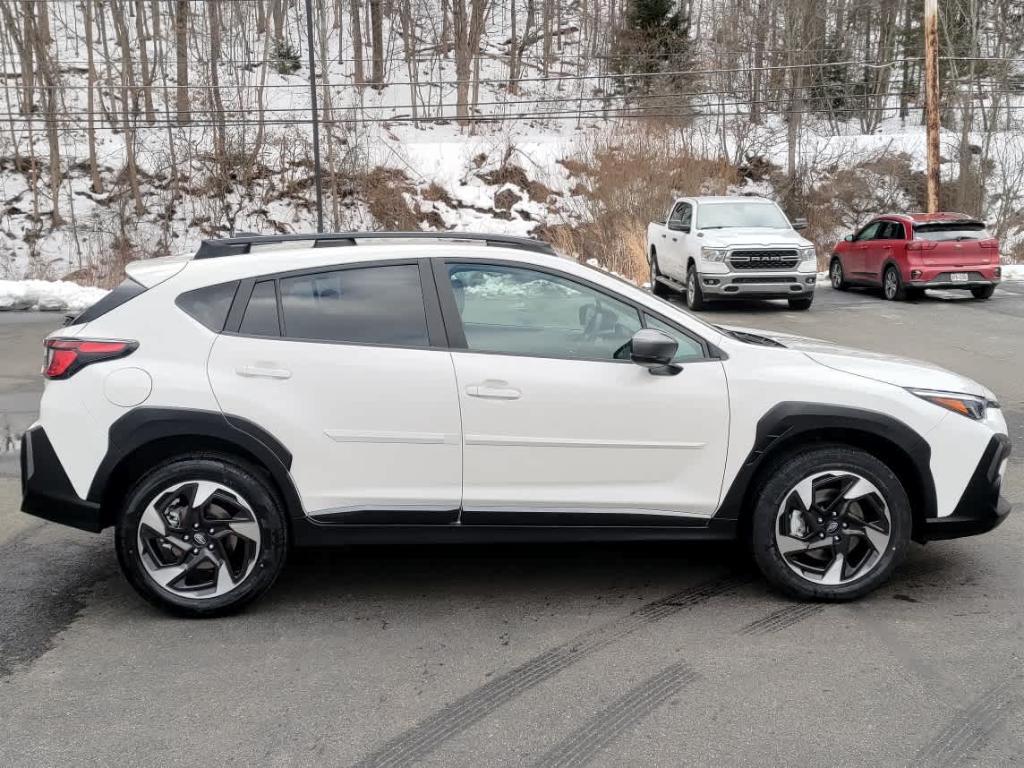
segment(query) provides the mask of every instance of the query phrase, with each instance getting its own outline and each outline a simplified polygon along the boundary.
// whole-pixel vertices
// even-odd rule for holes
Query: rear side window
[[[385,345],[424,347],[429,346],[427,326],[418,265],[389,265],[383,266],[348,269],[282,279],[280,283],[281,303],[284,335],[291,338]]]
[[[280,330],[276,289],[274,280],[268,280],[256,284],[249,299],[239,330],[239,334],[255,336],[279,336]]]
[[[132,279],[127,278],[100,300],[86,309],[71,321],[68,325],[75,325],[87,323],[100,317],[146,291],[145,287]]]
[[[935,241],[989,240],[992,236],[987,232],[983,223],[979,222],[943,222],[941,223],[931,223],[915,225],[914,232],[916,239]]]
[[[905,232],[902,224],[894,221],[883,221],[874,239],[892,240],[901,240],[905,239]]]
[[[184,311],[213,332],[220,333],[223,329],[238,286],[238,281],[203,287],[178,295],[175,303]]]

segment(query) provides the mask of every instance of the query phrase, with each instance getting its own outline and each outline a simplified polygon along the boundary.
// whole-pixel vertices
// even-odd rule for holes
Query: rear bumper
[[[919,539],[926,541],[943,540],[975,535],[991,531],[1004,521],[1012,509],[1011,504],[1001,495],[1002,473],[1003,466],[1012,451],[1008,436],[1000,434],[992,437],[975,470],[959,502],[950,516],[925,519]]]
[[[99,503],[81,499],[75,492],[68,477],[43,427],[36,427],[25,433],[21,445],[22,511],[41,518],[91,532],[99,532],[104,527]]]
[[[914,288],[945,289],[967,288],[994,285],[1000,283],[1000,277],[996,265],[984,265],[986,266],[957,268],[943,267],[928,267],[916,266],[912,267],[912,272],[906,280],[907,285]],[[953,274],[966,274],[969,278],[965,281],[955,281],[951,278]]]
[[[817,278],[815,273],[755,271],[751,273],[701,274],[700,279],[702,291],[705,297],[718,299],[725,298],[768,298],[772,299],[805,297],[813,295]]]

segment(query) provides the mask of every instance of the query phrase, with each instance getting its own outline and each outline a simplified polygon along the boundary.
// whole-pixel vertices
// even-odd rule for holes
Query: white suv
[[[494,236],[416,233],[241,238],[205,242],[195,256],[133,263],[126,283],[46,340],[46,387],[39,420],[22,441],[24,511],[90,531],[116,526],[116,551],[127,579],[149,601],[180,614],[207,615],[233,610],[264,592],[276,580],[291,546],[393,541],[745,539],[769,582],[796,597],[844,601],[864,594],[887,579],[910,542],[981,533],[1001,523],[1010,508],[999,492],[1010,447],[1002,413],[986,387],[942,369],[797,338],[716,327],[609,275],[556,256],[542,243]]]

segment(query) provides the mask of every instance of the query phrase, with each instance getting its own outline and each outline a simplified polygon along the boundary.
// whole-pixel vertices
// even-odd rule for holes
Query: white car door
[[[247,302],[236,300],[226,331],[215,342],[208,365],[211,383],[222,410],[256,422],[282,442],[293,455],[291,472],[308,515],[329,515],[336,522],[379,523],[453,523],[461,501],[461,429],[458,398],[450,354],[446,351],[436,293],[426,265],[429,292],[422,291],[420,265],[415,262],[386,262],[302,272],[243,282],[238,293],[251,292]]]
[[[466,349],[452,351],[462,409],[464,450],[463,517],[464,523],[557,524],[636,524],[653,521],[686,524],[686,516],[710,516],[718,504],[727,445],[728,396],[721,362],[707,358],[702,342],[598,288],[546,270],[503,263],[461,262],[452,260],[436,271],[452,344]],[[642,323],[670,331],[679,341],[683,370],[676,376],[658,376],[629,361],[629,340]]]
[[[693,206],[688,202],[682,201],[677,203],[668,221],[667,241],[667,264],[662,268],[664,273],[680,282],[685,282],[688,247],[688,240],[692,231],[693,213]]]

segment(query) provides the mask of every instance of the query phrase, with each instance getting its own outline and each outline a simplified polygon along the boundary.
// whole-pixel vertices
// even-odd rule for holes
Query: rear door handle
[[[249,378],[260,378],[287,379],[291,378],[292,374],[290,370],[279,368],[275,368],[256,366],[243,366],[236,369],[236,373],[241,376]]]
[[[468,396],[487,399],[508,400],[516,400],[520,398],[521,394],[520,390],[508,386],[507,382],[501,381],[486,381],[479,384],[466,386],[466,392]]]

